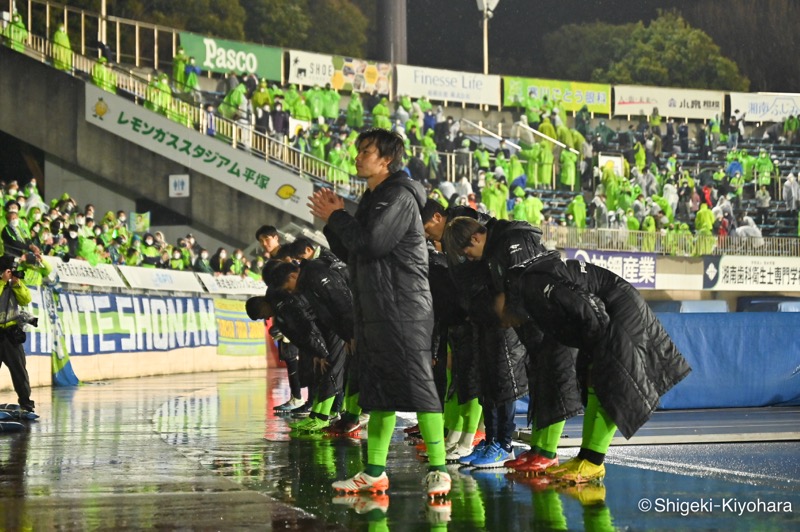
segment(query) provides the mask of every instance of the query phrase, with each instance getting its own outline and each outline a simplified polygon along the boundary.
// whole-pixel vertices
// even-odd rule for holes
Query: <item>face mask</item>
[[[9,212],[18,213],[18,209],[15,207],[10,207],[9,210]]]
[[[179,259],[181,258],[181,254],[179,253],[174,253],[173,256],[174,259]]]
[[[70,238],[74,239],[77,238],[77,232],[69,232],[69,234]]]
[[[101,231],[100,229],[95,229],[94,233],[96,236],[100,236],[102,232]]]
[[[208,254],[206,253],[202,253],[201,255],[201,259],[204,260],[206,260],[208,258]]]
[[[144,242],[148,245],[152,245],[153,244],[153,240],[152,239],[148,239]]]
[[[17,188],[13,188],[9,190],[8,194],[12,196],[16,196],[18,192],[18,190]]]
[[[125,217],[121,217],[118,219],[120,223],[124,223],[126,222],[126,218]]]
[[[33,217],[34,220],[37,221],[41,220],[42,216],[40,213],[35,213]]]
[[[27,202],[18,200],[18,202],[20,206],[21,209],[25,207],[26,203]]]
[[[41,236],[41,241],[44,241],[42,242],[49,240],[51,236],[49,233],[43,233]]]
[[[223,260],[227,258],[227,255],[224,253],[222,253],[219,255],[222,260],[223,258]]]
[[[19,221],[18,219],[14,219],[9,222],[9,223],[11,226],[15,228],[19,226]]]
[[[83,226],[85,225],[85,221],[83,218],[79,218],[76,220],[76,224],[79,226]]]
[[[239,254],[236,254],[236,258],[237,260],[241,260],[243,255],[241,253],[237,253]]]

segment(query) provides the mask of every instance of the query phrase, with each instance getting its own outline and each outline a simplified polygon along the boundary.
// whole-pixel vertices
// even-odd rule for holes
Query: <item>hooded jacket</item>
[[[520,268],[525,272],[520,278],[520,289],[526,311],[543,330],[550,331],[559,342],[580,349],[577,367],[578,379],[585,391],[588,386],[593,386],[601,403],[628,440],[650,417],[658,405],[661,396],[688,375],[691,369],[645,301],[634,287],[610,271],[581,261],[569,260],[564,264],[556,251],[539,256]]]
[[[440,412],[442,408],[435,388],[432,369],[431,341],[433,330],[433,307],[428,278],[428,255],[420,212],[426,200],[424,188],[401,171],[394,173],[372,190],[365,191],[354,217],[342,210],[334,212],[330,217],[324,231],[333,252],[347,263],[350,270],[354,306],[356,351],[359,362],[360,405],[366,410],[425,412]]]

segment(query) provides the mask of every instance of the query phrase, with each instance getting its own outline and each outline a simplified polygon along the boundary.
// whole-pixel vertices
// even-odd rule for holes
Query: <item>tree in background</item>
[[[719,46],[704,32],[690,26],[677,12],[662,12],[647,26],[641,23],[618,26],[599,23],[566,26],[545,36],[548,60],[548,74],[556,78],[611,83],[748,91],[749,80],[740,73],[736,63],[722,55]]]

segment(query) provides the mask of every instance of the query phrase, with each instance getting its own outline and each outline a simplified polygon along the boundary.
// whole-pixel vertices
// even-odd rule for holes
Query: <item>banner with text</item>
[[[70,283],[101,287],[126,288],[126,284],[113,265],[105,264],[98,264],[94,266],[87,262],[82,260],[71,260],[67,262],[62,261],[61,258],[52,256],[42,256],[49,263],[53,270],[53,276],[57,276],[61,283]]]
[[[527,97],[542,99],[546,95],[550,101],[560,101],[562,108],[566,111],[579,111],[585,104],[590,112],[611,115],[611,86],[607,84],[590,83],[532,78],[503,76],[503,106],[518,106],[523,104]]]
[[[289,58],[289,65],[288,82],[308,86],[318,85],[322,87],[329,83],[335,90],[353,91],[371,93],[375,90],[378,94],[389,95],[391,88],[393,66],[389,63],[382,63],[335,55],[328,55],[297,51],[292,50],[288,52]]]
[[[266,286],[263,281],[250,278],[231,275],[223,275],[217,276],[198,272],[197,276],[206,288],[209,293],[214,294],[237,295],[256,295],[263,296],[266,290]]]
[[[660,116],[691,119],[711,119],[716,115],[723,116],[725,93],[720,91],[651,87],[647,86],[614,85],[614,115],[640,115],[649,116],[656,107]]]
[[[214,302],[211,298],[164,297],[92,293],[76,293],[64,292],[59,296],[56,308],[66,350],[70,356],[143,351],[164,351],[185,347],[214,346],[218,344]],[[54,337],[51,321],[44,311],[41,289],[31,290],[32,295],[31,314],[39,318],[38,327],[29,331],[25,349],[30,354],[52,354],[54,345]]]
[[[120,272],[131,288],[155,290],[161,291],[166,290],[184,292],[196,292],[200,293],[204,292],[203,287],[198,280],[194,272],[163,269],[137,267],[120,265],[118,267]]]
[[[738,93],[730,92],[731,111],[739,110],[740,115],[744,114],[745,122],[783,122],[789,115],[800,116],[800,94],[794,93]]]
[[[724,256],[704,256],[703,289],[709,290],[748,291],[800,291],[800,261],[795,257],[755,257],[722,255]]]
[[[255,355],[266,356],[266,329],[263,320],[250,320],[245,311],[245,301],[222,299],[216,298],[214,304],[218,335],[218,344],[217,351],[218,355],[239,356],[251,356]]]
[[[500,106],[501,102],[500,93],[500,76],[428,68],[403,65],[396,65],[397,81],[397,96],[406,95],[413,98],[418,98],[425,96],[430,100],[454,102],[460,102]]]
[[[180,43],[188,57],[195,57],[195,64],[203,70],[222,73],[228,73],[233,71],[240,75],[244,73],[255,73],[261,78],[278,81],[282,81],[282,49],[254,44],[203,36],[190,33],[180,32]]]
[[[266,175],[267,163],[232,147],[225,143],[182,126],[122,98],[87,84],[86,89],[86,121],[102,129],[170,159],[284,211],[307,222],[313,222],[313,218],[306,204],[306,198],[313,193],[313,183],[298,176],[289,176],[281,178]]]
[[[638,289],[656,289],[656,255],[652,254],[575,249],[568,249],[564,250],[568,259],[580,260],[606,269],[621,277]]]

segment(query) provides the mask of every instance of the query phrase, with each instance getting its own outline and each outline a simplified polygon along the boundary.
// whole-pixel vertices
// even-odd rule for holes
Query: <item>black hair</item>
[[[262,296],[247,298],[246,305],[246,313],[251,320],[260,320],[269,318],[272,314],[272,308],[266,297]]]
[[[472,218],[464,216],[459,216],[448,222],[443,233],[442,242],[443,249],[447,252],[448,260],[452,263],[457,263],[464,255],[463,250],[470,245],[472,236],[477,233],[486,233],[487,229],[476,220]]]
[[[299,250],[299,253],[304,253],[306,248],[310,248],[315,249],[316,247],[314,243],[310,239],[306,237],[297,237],[292,244],[295,249]]]
[[[267,237],[272,236],[279,236],[277,230],[274,226],[270,225],[263,225],[256,231],[255,236],[256,240],[258,240],[265,235]]]
[[[267,278],[271,271],[281,263],[281,261],[275,259],[267,260],[261,270],[262,279],[267,285]]]
[[[299,271],[299,266],[290,262],[283,262],[270,269],[270,270],[264,277],[265,282],[268,286],[268,290],[282,290],[290,274],[294,273]]]
[[[423,224],[427,223],[433,218],[434,214],[440,214],[441,216],[445,216],[445,210],[443,206],[437,201],[429,198],[421,211],[421,216]]]
[[[389,172],[394,173],[400,171],[404,166],[403,160],[405,153],[405,147],[403,139],[398,133],[384,129],[378,128],[372,128],[364,131],[357,137],[355,145],[360,148],[362,143],[366,142],[367,146],[374,145],[378,152],[380,158],[388,157],[392,159],[388,167]]]

